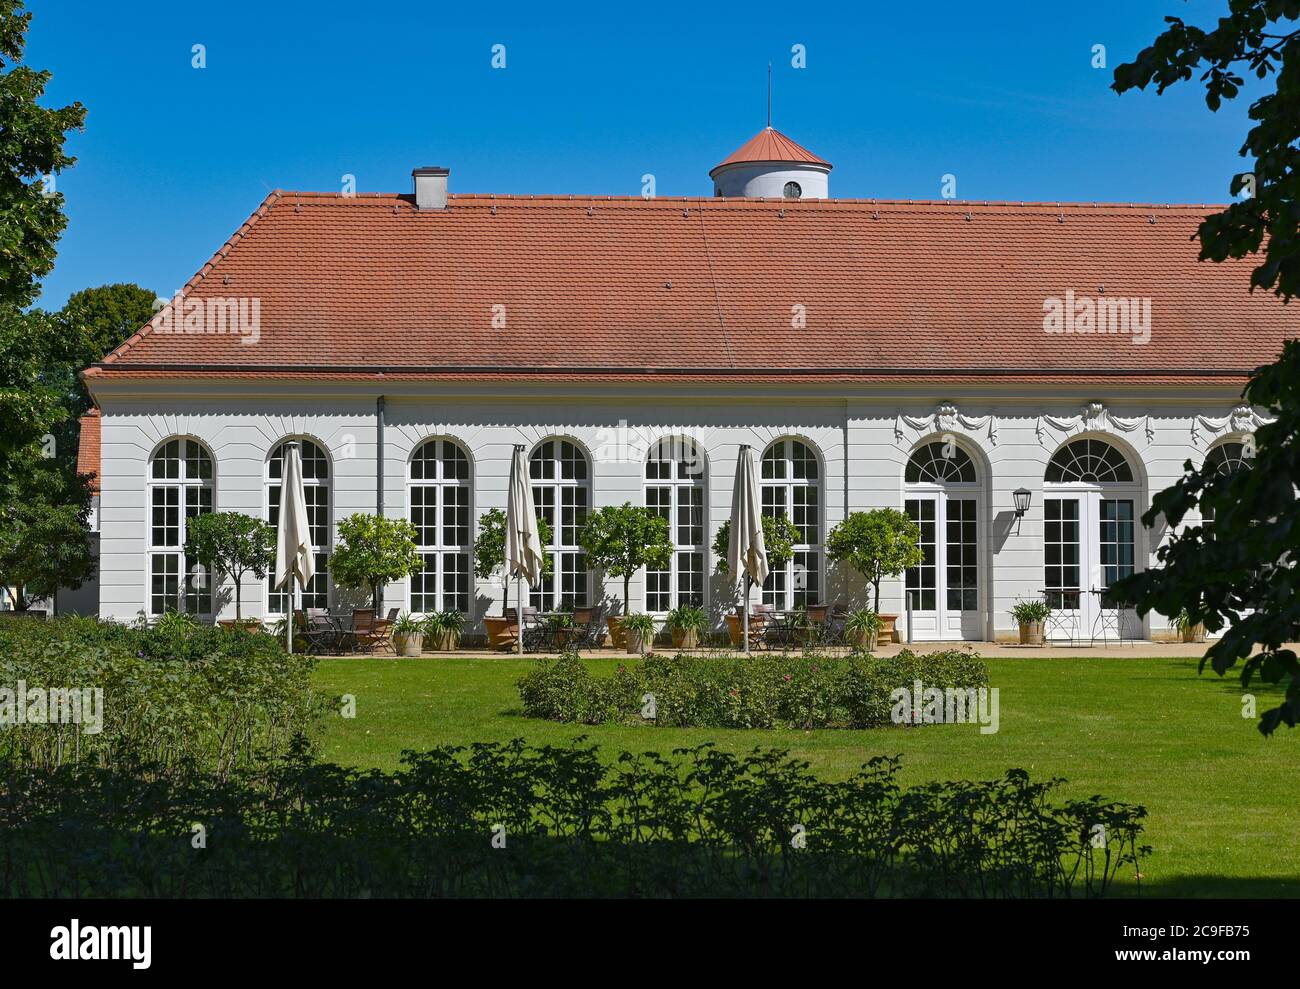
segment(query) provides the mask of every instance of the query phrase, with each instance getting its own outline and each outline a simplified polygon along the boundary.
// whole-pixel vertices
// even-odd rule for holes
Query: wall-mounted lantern
[[[1028,489],[1020,488],[1013,492],[1016,519],[1023,518],[1027,511],[1030,505],[1032,493]]]

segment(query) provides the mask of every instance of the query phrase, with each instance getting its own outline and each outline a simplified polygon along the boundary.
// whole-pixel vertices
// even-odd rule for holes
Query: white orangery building
[[[1239,399],[1248,370],[1273,359],[1296,323],[1273,297],[1248,291],[1250,262],[1198,263],[1193,233],[1213,207],[827,199],[830,165],[769,128],[713,170],[715,198],[449,195],[447,169],[416,169],[413,194],[272,193],[154,321],[85,375],[98,406],[101,565],[98,613],[121,621],[174,608],[230,617],[234,598],[183,557],[186,520],[203,511],[236,510],[275,520],[284,442],[301,441],[319,565],[305,605],[345,608],[359,599],[329,580],[337,521],[354,512],[379,512],[415,523],[425,570],[386,591],[386,604],[422,613],[456,608],[476,620],[501,606],[501,580],[476,578],[472,548],[482,513],[504,507],[512,449],[526,446],[538,508],[553,525],[554,576],[532,596],[545,610],[621,600],[622,582],[589,572],[576,538],[590,509],[633,502],[667,516],[676,546],[671,568],[632,581],[630,609],[661,614],[682,603],[704,604],[718,619],[737,602],[710,546],[729,509],[738,452],[750,446],[759,462],[764,510],[789,516],[801,535],[794,558],[753,595],[780,608],[868,600],[860,578],[827,566],[825,536],[847,513],[890,505],[920,522],[925,563],[883,586],[882,610],[902,614],[910,591],[915,639],[995,639],[1013,635],[1012,605],[1046,595],[1083,639],[1112,620],[1104,590],[1116,577],[1150,564],[1165,531],[1140,524],[1154,493],[1177,479],[1186,460],[1240,468],[1262,414]],[[286,602],[263,581],[242,588],[245,613],[277,616]],[[1169,623],[1127,614],[1124,634],[1159,638]]]

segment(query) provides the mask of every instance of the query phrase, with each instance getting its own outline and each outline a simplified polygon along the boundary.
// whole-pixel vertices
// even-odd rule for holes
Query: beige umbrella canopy
[[[543,559],[537,519],[523,446],[517,444],[513,455],[506,510],[505,557],[506,574],[516,578],[517,602],[516,622],[519,654],[523,653],[523,613],[521,580],[533,588],[540,582],[543,570]]]
[[[304,486],[300,445],[294,441],[285,445],[277,536],[277,545],[274,587],[279,588],[288,583],[287,650],[292,653],[295,583],[303,587],[314,575],[314,547],[312,546]]]
[[[752,450],[748,445],[741,445],[734,486],[727,561],[730,574],[743,585],[742,609],[743,619],[742,641],[745,651],[749,652],[749,590],[752,582],[762,584],[768,576],[769,568],[761,515],[761,502]]]

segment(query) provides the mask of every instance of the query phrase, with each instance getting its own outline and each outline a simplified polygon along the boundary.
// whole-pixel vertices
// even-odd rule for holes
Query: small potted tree
[[[665,624],[669,631],[674,648],[692,650],[698,648],[701,634],[708,622],[707,614],[702,607],[690,605],[680,605],[668,613]]]
[[[626,634],[626,653],[644,655],[652,643],[655,632],[655,619],[649,614],[631,614],[624,617],[623,628]]]
[[[407,613],[403,612],[392,626],[392,635],[394,650],[397,655],[405,657],[418,657],[422,655],[425,629],[425,623]]]
[[[625,503],[621,506],[610,506],[591,513],[579,537],[579,542],[585,553],[590,566],[608,576],[621,577],[623,582],[622,615],[609,617],[608,624],[614,646],[623,641],[624,619],[630,616],[630,578],[642,568],[667,569],[671,564],[673,550],[668,521],[652,510]]]
[[[240,512],[229,511],[200,514],[187,521],[185,553],[211,571],[233,580],[236,615],[231,627],[242,628],[241,593],[244,576],[251,575],[259,580],[265,579],[275,562],[275,529],[267,523]]]
[[[874,611],[881,621],[880,632],[892,640],[897,614],[880,614],[880,581],[887,576],[894,577],[923,562],[923,555],[919,546],[920,530],[916,523],[904,512],[891,508],[882,508],[864,512],[852,512],[828,533],[826,545],[827,560],[846,564],[859,572],[874,589]]]
[[[409,521],[356,512],[338,523],[338,542],[331,558],[331,574],[336,584],[348,588],[369,590],[376,620],[380,620],[380,589],[388,583],[403,579],[419,571],[423,565],[423,560],[416,547],[416,530]]]
[[[1042,646],[1044,642],[1044,624],[1053,611],[1044,601],[1035,600],[1033,601],[1020,601],[1011,608],[1011,615],[1018,623],[1020,644]]]
[[[506,617],[506,611],[510,606],[510,580],[505,571],[505,511],[495,508],[482,514],[479,519],[478,534],[474,544],[475,573],[481,580],[491,580],[500,575],[502,582],[502,614],[498,616],[484,616],[489,648],[504,649],[513,644],[516,638],[510,619]],[[539,539],[544,549],[552,543],[552,528],[545,518],[538,516]],[[550,576],[553,569],[552,555],[543,551],[543,576]]]
[[[849,614],[845,622],[845,636],[850,647],[855,650],[875,651],[877,644],[879,633],[883,624],[879,615],[873,609],[857,609]]]
[[[1174,627],[1179,634],[1182,642],[1187,643],[1202,643],[1206,641],[1206,631],[1203,623],[1192,623],[1188,609],[1183,608],[1174,619]]]
[[[793,548],[800,538],[800,532],[786,516],[764,516],[762,519],[765,546],[770,570],[781,570],[793,556]],[[719,528],[712,547],[718,572],[725,575],[729,574],[728,560],[731,522],[727,520]],[[742,622],[740,615],[732,613],[726,616],[730,640],[733,648],[741,648]],[[748,601],[743,601],[741,607],[748,607]]]

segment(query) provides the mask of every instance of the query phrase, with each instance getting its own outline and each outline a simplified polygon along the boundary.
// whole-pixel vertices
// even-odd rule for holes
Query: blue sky
[[[643,173],[653,173],[659,195],[710,195],[709,169],[764,126],[766,64],[773,61],[775,126],[834,164],[830,190],[835,197],[938,198],[943,174],[956,175],[958,198],[1063,201],[1224,202],[1247,125],[1245,100],[1211,115],[1196,88],[1119,96],[1108,90],[1112,69],[1154,39],[1167,12],[1206,26],[1227,7],[1223,0],[1081,0],[1077,3],[957,2],[826,4],[601,4],[588,7],[502,3],[472,6],[423,2],[225,2],[28,0],[33,19],[27,62],[54,72],[46,104],[80,101],[89,108],[86,129],[69,141],[79,164],[58,178],[70,221],[40,304],[55,309],[80,287],[130,280],[167,295],[182,284],[249,215],[270,189],[338,190],[343,174],[355,175],[359,191],[410,191],[412,166],[446,164],[454,192],[638,194]],[[1106,45],[1107,70],[1090,66],[1095,44]],[[490,66],[495,44],[506,45],[506,69]],[[794,44],[805,45],[807,67],[790,66]],[[206,46],[206,68],[191,67],[195,44]]]

